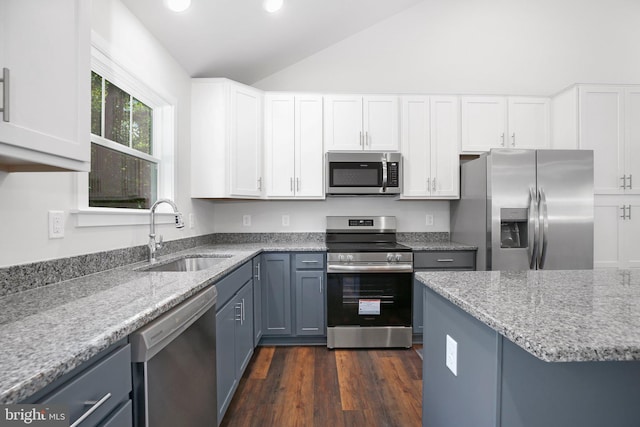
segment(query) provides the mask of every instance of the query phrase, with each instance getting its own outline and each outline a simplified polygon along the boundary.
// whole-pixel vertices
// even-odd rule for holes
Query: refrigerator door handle
[[[530,269],[536,269],[536,260],[538,248],[539,227],[539,223],[537,203],[538,202],[536,192],[534,188],[530,186],[529,193],[529,211],[528,226],[529,230],[528,235],[528,241],[530,261]]]
[[[548,222],[548,212],[546,196],[544,191],[542,187],[539,188],[540,200],[540,209],[541,229],[542,233],[541,234],[542,238],[540,254],[539,263],[539,269],[544,269],[544,267],[548,242],[548,231],[549,227]]]

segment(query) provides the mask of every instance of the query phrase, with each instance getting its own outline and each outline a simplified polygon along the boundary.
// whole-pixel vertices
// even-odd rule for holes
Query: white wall
[[[76,195],[76,173],[17,173],[0,176],[0,267],[144,244],[148,241],[148,226],[128,226],[75,228],[75,218],[69,212],[77,208]],[[166,97],[177,101],[176,196],[176,203],[187,219],[189,213],[196,213],[196,228],[179,230],[169,225],[158,226],[158,231],[168,240],[211,233],[213,229],[213,210],[211,202],[192,201],[189,196],[190,176],[189,172],[190,80],[188,75],[141,25],[118,0],[94,0],[92,27],[102,38],[111,43],[113,58],[148,85]],[[52,240],[48,238],[48,210],[61,210],[65,212],[65,238]]]
[[[573,83],[640,83],[640,56],[637,43],[640,38],[640,1],[633,0],[425,0],[419,4],[258,82],[254,86],[267,90],[283,90],[372,92],[484,93],[550,95]]]
[[[398,232],[449,232],[449,201],[409,201],[383,197],[331,197],[323,201],[225,201],[215,202],[215,231],[220,233],[229,232],[324,232],[326,227],[325,217],[329,215],[395,215],[398,220]],[[251,227],[243,226],[243,215],[251,215]],[[289,215],[291,224],[287,227],[282,226],[282,215]],[[433,225],[426,226],[426,214],[434,215]]]

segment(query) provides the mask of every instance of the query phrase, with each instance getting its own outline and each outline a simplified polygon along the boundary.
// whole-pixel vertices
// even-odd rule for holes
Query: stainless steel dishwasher
[[[192,297],[131,335],[130,339],[132,350],[134,399],[134,417],[136,426],[157,427],[171,426],[212,427],[217,426],[216,381],[216,340],[215,307],[217,296],[217,289],[213,286]]]

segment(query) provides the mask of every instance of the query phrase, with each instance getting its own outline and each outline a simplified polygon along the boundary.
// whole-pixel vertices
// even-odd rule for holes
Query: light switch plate
[[[425,221],[427,226],[433,226],[434,222],[434,216],[431,214],[426,214],[426,216]]]
[[[449,370],[457,377],[457,342],[452,338],[448,335],[446,335],[446,365]]]
[[[288,227],[290,224],[290,216],[288,215],[282,215],[282,226]]]
[[[250,225],[251,227],[251,215],[243,215],[242,220],[243,218],[243,226],[249,227]]]

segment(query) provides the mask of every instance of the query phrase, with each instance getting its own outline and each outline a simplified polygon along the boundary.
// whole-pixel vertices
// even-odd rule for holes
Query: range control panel
[[[361,227],[373,227],[374,225],[374,220],[372,219],[349,219],[348,223],[350,227],[356,226]]]

